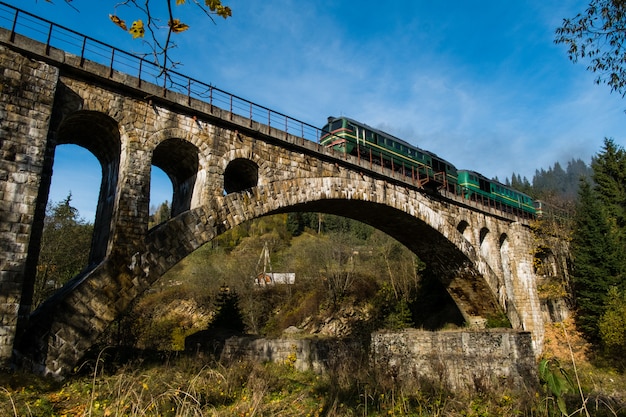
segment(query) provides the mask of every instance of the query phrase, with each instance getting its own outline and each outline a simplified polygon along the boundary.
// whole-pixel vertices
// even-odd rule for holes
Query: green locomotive
[[[453,165],[431,152],[420,149],[394,136],[349,118],[343,117],[337,118],[329,116],[327,124],[322,128],[320,143],[325,146],[340,152],[356,156],[370,161],[370,163],[383,166],[397,172],[403,172],[406,176],[415,178],[419,184],[428,188],[435,188],[450,187],[457,182],[457,171]]]
[[[372,164],[380,165],[414,178],[421,187],[439,190],[443,188],[457,195],[461,195],[466,199],[480,202],[510,212],[517,211],[527,215],[536,216],[535,203],[531,197],[473,171],[459,170],[452,164],[433,153],[416,147],[387,133],[346,117],[329,117],[321,132],[320,143],[324,146],[339,152],[367,160]]]

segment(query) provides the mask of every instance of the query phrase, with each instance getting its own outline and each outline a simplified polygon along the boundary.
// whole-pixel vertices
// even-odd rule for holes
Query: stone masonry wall
[[[401,332],[377,332],[372,335],[372,359],[374,366],[405,383],[419,381],[452,390],[480,391],[486,389],[535,387],[537,384],[536,361],[530,333],[503,330],[432,332],[409,329]]]
[[[0,323],[0,367],[6,367],[11,357],[19,313],[28,315],[29,311],[19,311],[27,266],[31,237],[38,207],[38,197],[49,125],[58,74],[58,69],[41,62],[33,60],[0,46],[0,148],[2,155],[0,162]]]
[[[230,361],[244,358],[249,360],[280,363],[292,366],[299,370],[312,370],[316,372],[356,372],[367,366],[382,378],[393,380],[402,385],[423,384],[440,388],[473,392],[495,391],[502,388],[516,390],[537,387],[536,361],[529,332],[518,332],[505,330],[432,332],[408,329],[400,332],[377,332],[372,334],[369,353],[366,346],[355,341],[343,341],[335,339],[314,339],[292,338],[268,339],[252,337],[232,337],[226,340],[221,356],[221,360]]]

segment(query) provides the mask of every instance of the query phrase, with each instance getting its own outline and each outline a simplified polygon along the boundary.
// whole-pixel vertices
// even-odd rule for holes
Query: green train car
[[[477,172],[466,170],[458,170],[458,185],[463,196],[467,199],[478,200],[482,197],[509,207],[514,208],[533,215],[536,214],[536,202],[529,196],[513,189],[494,180],[490,180]]]
[[[461,195],[466,199],[481,202],[508,212],[519,212],[529,216],[542,216],[541,206],[529,196],[494,180],[490,180],[477,172],[466,170],[457,170],[455,166],[431,152],[416,147],[387,133],[346,117],[329,117],[321,132],[320,143],[324,146],[345,154],[353,155],[366,160],[404,174],[417,180],[418,184],[426,188],[440,190],[444,188],[457,195]]]
[[[412,176],[426,187],[432,188],[452,187],[457,181],[457,175],[456,168],[450,163],[439,157],[435,154],[416,147],[394,136],[349,118],[343,117],[329,117],[327,123],[322,129],[320,143],[336,151],[356,156],[362,159],[369,159],[372,163],[403,172],[408,176]]]

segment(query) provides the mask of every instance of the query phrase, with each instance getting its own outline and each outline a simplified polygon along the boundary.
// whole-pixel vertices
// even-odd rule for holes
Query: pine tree
[[[587,181],[582,181],[580,189],[580,200],[576,213],[575,222],[576,226],[571,249],[573,260],[572,276],[577,305],[577,321],[581,331],[592,341],[599,342],[598,322],[604,311],[605,300],[610,286],[618,284],[620,272],[619,260],[621,251],[615,233],[608,220],[605,208],[597,193]]]
[[[604,144],[603,151],[593,159],[592,163],[593,173],[593,178],[596,184],[596,189],[598,193],[608,210],[608,214],[615,223],[618,229],[623,230],[626,228],[626,153],[623,148],[616,145],[612,139],[605,139]]]
[[[236,292],[225,286],[220,289],[215,305],[217,311],[213,321],[209,324],[209,329],[218,330],[228,330],[241,333],[245,330],[245,326],[242,313],[239,307],[239,296]]]

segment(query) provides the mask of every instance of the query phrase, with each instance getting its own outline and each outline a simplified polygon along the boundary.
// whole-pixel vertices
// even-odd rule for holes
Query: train
[[[411,178],[422,188],[433,190],[444,189],[468,200],[480,202],[498,209],[528,217],[539,217],[542,212],[542,202],[497,181],[489,179],[477,172],[469,170],[459,170],[452,164],[434,153],[417,147],[392,135],[347,117],[329,117],[321,131],[320,144],[339,152],[367,160],[372,164],[383,166]]]

